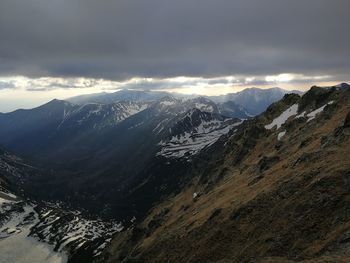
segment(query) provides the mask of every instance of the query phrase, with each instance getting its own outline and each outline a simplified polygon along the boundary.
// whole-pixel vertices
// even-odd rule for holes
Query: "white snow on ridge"
[[[170,106],[176,104],[176,101],[161,101],[160,104],[166,106]]]
[[[298,119],[296,118],[301,118],[305,116],[306,112],[307,111],[305,111],[301,113],[294,118]]]
[[[271,122],[270,124],[265,126],[266,129],[271,129],[276,126],[277,126],[277,130],[278,129],[291,117],[297,114],[298,110],[298,104],[294,104]],[[307,122],[309,122],[314,119],[317,115],[318,114],[322,112],[326,106],[334,103],[334,101],[331,101],[319,108],[312,111],[313,112],[307,113],[305,111],[295,117],[297,120],[297,118],[308,117]],[[278,134],[277,139],[280,140],[286,133],[286,131],[283,131]]]
[[[191,135],[187,133],[179,138],[177,142],[175,142],[174,136],[170,142],[162,144],[163,148],[158,154],[168,158],[171,157],[178,158],[183,157],[187,154],[188,155],[193,155],[197,153],[204,148],[216,142],[219,137],[229,131],[224,129],[218,131],[202,135],[195,134]]]
[[[326,106],[334,103],[334,101],[330,101],[330,102],[319,108],[313,111],[308,114],[307,115],[308,119],[307,122],[311,121],[312,120],[316,117],[316,115],[322,112]]]
[[[311,112],[307,114],[306,115],[306,111],[305,111],[295,117],[297,118],[308,117],[307,122],[309,122],[315,118],[319,113],[323,112],[324,108],[328,105],[330,105],[334,103],[334,101],[331,101],[321,107],[317,109],[316,109]]]
[[[167,142],[161,142],[158,144],[162,146],[162,150],[156,154],[168,158],[180,158],[194,155],[198,153],[203,149],[213,144],[223,135],[228,133],[233,127],[237,126],[242,123],[240,122],[234,124],[228,125],[224,127],[220,127],[214,126],[211,130],[203,123],[198,127],[196,132],[191,134],[191,133],[186,132],[178,136],[174,136]]]
[[[12,199],[17,199],[18,197],[17,196],[13,194],[8,192],[6,193],[5,193],[1,191],[0,190],[0,194],[5,195]]]
[[[93,103],[85,104],[76,109],[69,112],[64,112],[63,119],[56,129],[59,129],[67,123],[72,121],[78,125],[81,125],[90,121],[99,116],[101,123],[94,124],[94,128],[99,128],[107,126],[111,126],[115,125],[132,116],[148,108],[149,105],[146,103],[138,103],[126,102],[122,101],[111,105],[107,105],[98,103]]]
[[[0,207],[3,203],[4,204],[8,202],[10,201],[6,199],[0,197]],[[1,211],[1,210],[0,209],[0,211]]]
[[[122,225],[117,223],[113,224],[107,224],[100,220],[90,220],[74,216],[73,220],[60,226],[56,232],[57,225],[55,224],[60,218],[54,213],[50,211],[43,215],[40,223],[36,227],[40,229],[45,229],[40,232],[44,237],[43,241],[48,243],[52,240],[59,236],[62,243],[60,245],[58,251],[62,251],[66,246],[71,245],[76,249],[82,246],[84,243],[98,239],[109,237],[118,232],[122,230]]]
[[[132,105],[126,108],[125,111],[127,113],[127,117],[129,117],[138,113],[139,112],[143,111],[143,110],[147,109],[148,105],[147,104],[144,104],[140,105]]]
[[[273,120],[270,124],[265,126],[266,129],[273,129],[276,125],[278,130],[291,116],[292,116],[296,115],[298,111],[298,104],[295,104],[293,105],[285,111],[279,116]]]
[[[201,103],[195,103],[195,108],[196,108],[202,111],[209,112],[213,112],[214,110],[212,106],[207,104]]]
[[[11,204],[19,202],[18,201],[18,197],[13,194],[9,193],[7,193],[0,191],[0,213],[3,213]],[[0,227],[1,225],[1,220],[0,222]]]

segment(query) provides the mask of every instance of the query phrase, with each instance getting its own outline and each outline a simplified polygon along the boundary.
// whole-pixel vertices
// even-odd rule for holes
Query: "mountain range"
[[[350,149],[350,86],[346,84],[325,88],[313,87],[302,96],[295,94],[287,94],[281,100],[270,105],[263,114],[242,123],[232,128],[228,134],[224,135],[210,147],[202,151],[189,169],[190,180],[179,192],[154,206],[147,216],[137,224],[125,231],[117,234],[99,262],[289,262],[348,262],[350,258],[348,253],[350,224],[349,196],[349,180],[350,162],[348,156]]]
[[[236,94],[214,97],[180,97],[159,92],[119,91],[109,97],[114,100],[104,102],[104,94],[74,98],[66,101],[54,100],[37,108],[0,114],[0,145],[7,149],[0,152],[0,199],[2,212],[0,231],[8,239],[22,232],[53,246],[53,251],[66,253],[69,262],[231,262],[253,262],[263,259],[267,262],[281,262],[340,257],[346,260],[348,222],[350,214],[346,207],[349,199],[348,190],[350,115],[350,87],[346,83],[331,87],[313,87],[304,94],[289,93],[279,89],[261,90],[249,89]],[[78,220],[79,229],[67,225],[72,220]],[[24,222],[14,226],[14,214]],[[20,227],[29,217],[28,228]]]
[[[221,105],[223,104],[222,109],[229,108],[228,114],[242,114],[243,117],[246,117],[245,112],[249,116],[253,116],[261,113],[272,103],[281,99],[285,94],[290,93],[302,94],[302,91],[294,90],[290,91],[279,88],[260,89],[258,88],[249,88],[236,93],[230,93],[218,96],[209,96],[205,97]],[[179,99],[192,99],[198,97],[198,95],[189,95],[178,93],[171,93],[163,91],[151,91],[129,90],[120,90],[113,93],[105,93],[107,92],[85,95],[69,98],[68,101],[74,104],[100,103],[107,104],[122,100],[138,102],[153,101],[160,99],[167,96],[172,96]],[[237,113],[236,113],[231,109],[236,109]],[[237,115],[233,117],[238,117]]]
[[[187,169],[193,156],[212,144],[222,135],[226,134],[243,119],[250,118],[251,114],[242,106],[231,100],[221,99],[222,103],[204,97],[188,98],[178,98],[164,92],[127,91],[123,90],[112,94],[101,94],[75,97],[67,101],[55,100],[31,110],[20,110],[0,115],[0,145],[34,162],[47,169],[54,169],[50,176],[38,176],[27,184],[35,190],[35,194],[41,198],[64,200],[81,207],[91,209],[95,212],[101,213],[121,219],[134,216],[135,212],[142,214],[143,209],[132,209],[133,196],[139,199],[138,191],[142,191],[142,187],[150,187],[144,182],[154,170],[161,169],[165,171],[175,169]],[[244,101],[244,105],[252,104],[263,103],[266,107],[271,103],[267,98],[274,101],[287,92],[281,89],[253,90],[245,90],[253,99]],[[153,194],[152,198],[155,202],[172,191],[165,187],[157,195]],[[105,204],[117,207],[105,209]],[[137,191],[130,193],[130,189],[137,187]],[[241,91],[238,96],[249,96]],[[172,180],[165,175],[164,180]],[[87,201],[92,195],[93,201]],[[104,192],[99,191],[103,188]]]

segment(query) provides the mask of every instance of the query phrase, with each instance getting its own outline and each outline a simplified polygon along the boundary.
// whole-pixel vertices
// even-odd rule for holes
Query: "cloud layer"
[[[69,90],[78,89],[83,93],[91,90],[98,91],[113,91],[122,89],[137,90],[166,90],[197,94],[205,94],[207,89],[218,89],[214,93],[224,93],[238,91],[246,87],[261,86],[269,87],[274,86],[284,86],[289,83],[293,83],[294,89],[304,89],[298,84],[313,83],[325,84],[330,83],[335,83],[338,79],[331,75],[317,76],[307,76],[300,74],[281,74],[277,75],[268,75],[264,77],[250,77],[240,76],[236,77],[232,76],[207,78],[199,77],[187,77],[157,78],[141,78],[137,77],[122,81],[79,77],[50,77],[30,78],[21,76],[0,78],[0,90],[36,92],[40,92],[60,90]]]
[[[350,47],[349,20],[350,0],[319,0],[297,1],[265,0],[179,0],[175,1],[161,0],[51,0],[3,0],[0,5],[0,76],[22,75],[34,78],[45,77],[67,77],[102,78],[121,82],[133,78],[172,78],[178,76],[183,76],[214,79],[223,76],[237,76],[266,80],[265,76],[291,73],[314,77],[319,76],[328,76],[333,79],[343,77],[350,72]],[[5,84],[0,84],[0,90]]]

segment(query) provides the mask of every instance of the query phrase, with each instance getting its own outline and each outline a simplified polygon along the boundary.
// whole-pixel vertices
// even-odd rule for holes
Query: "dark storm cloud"
[[[230,75],[267,75],[287,72],[311,75],[328,75],[349,74],[350,67],[349,0],[318,0],[296,1],[272,0],[178,0],[174,1],[164,0],[51,0],[2,0],[0,4],[0,75],[24,75],[33,77],[50,76],[79,76],[120,80],[135,76],[146,77],[198,76],[211,77]]]

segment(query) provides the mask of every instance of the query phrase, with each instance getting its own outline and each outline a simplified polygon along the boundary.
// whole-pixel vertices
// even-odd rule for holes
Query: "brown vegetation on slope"
[[[292,262],[296,261],[315,262],[350,262],[350,133],[349,116],[350,108],[349,91],[333,89],[327,91],[314,88],[301,98],[297,96],[287,96],[280,102],[272,105],[265,114],[243,125],[221,146],[225,148],[225,154],[218,167],[212,163],[208,163],[208,168],[197,175],[189,186],[180,194],[156,207],[142,223],[116,236],[103,260],[109,262]],[[335,102],[325,108],[314,120],[307,122],[306,118],[290,118],[281,129],[265,130],[264,126],[288,107],[297,102],[301,111],[310,107],[314,109],[332,100]],[[286,129],[286,135],[278,142],[277,134]],[[193,198],[193,192],[199,193],[199,197]],[[218,178],[213,186],[211,178]]]

